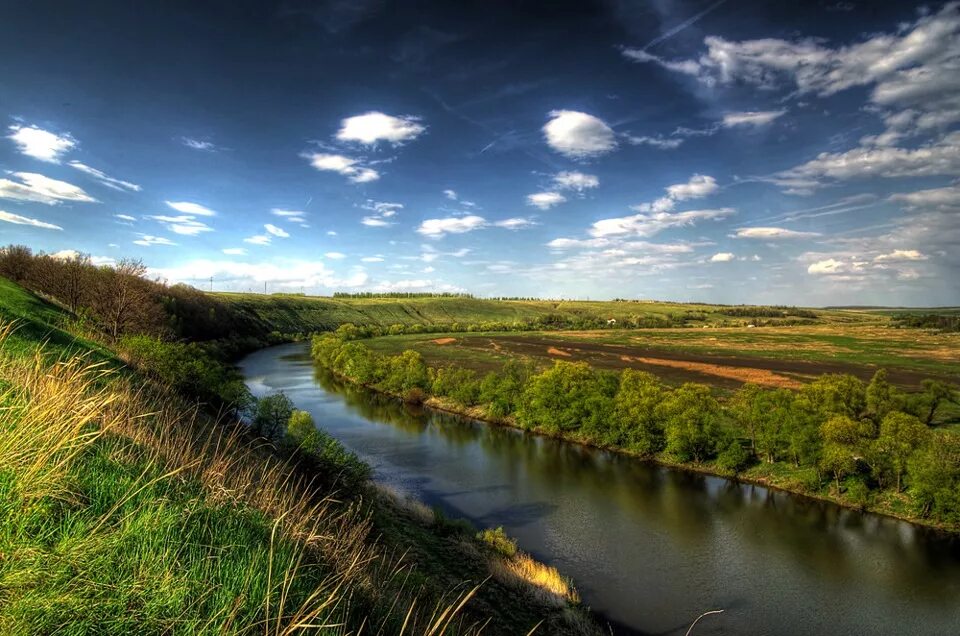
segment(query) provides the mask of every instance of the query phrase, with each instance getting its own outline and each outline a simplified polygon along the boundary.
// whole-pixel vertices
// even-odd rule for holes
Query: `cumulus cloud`
[[[719,189],[714,178],[706,175],[695,174],[685,183],[669,185],[666,189],[666,195],[650,203],[643,203],[631,208],[637,211],[645,213],[650,212],[664,212],[672,210],[676,205],[676,201],[681,201],[706,197]]]
[[[43,203],[49,205],[55,205],[65,201],[72,202],[95,202],[96,200],[79,187],[63,181],[52,179],[36,173],[20,172],[15,172],[10,175],[20,182],[4,178],[0,179],[0,198],[13,200]]]
[[[198,221],[195,216],[191,215],[170,216],[160,215],[145,216],[145,218],[165,224],[168,230],[180,235],[195,236],[201,233],[213,231],[211,227],[202,222]]]
[[[734,112],[728,113],[723,116],[722,123],[723,127],[750,126],[758,127],[766,125],[785,114],[787,110],[779,110],[775,111],[756,111]]]
[[[145,246],[161,245],[166,246],[173,246],[177,244],[164,237],[161,237],[144,234],[140,234],[140,239],[133,241],[134,244]]]
[[[735,254],[728,252],[722,252],[714,254],[710,259],[710,262],[729,262],[735,260],[736,257]]]
[[[598,238],[617,236],[629,236],[648,237],[656,234],[666,229],[694,225],[697,221],[722,219],[735,213],[731,208],[695,210],[673,213],[668,212],[644,213],[622,217],[603,219],[594,223],[588,231],[591,236]]]
[[[385,227],[395,224],[392,220],[404,206],[400,203],[390,202],[383,202],[371,200],[367,200],[360,208],[373,212],[373,214],[365,216],[360,220],[362,224],[369,227]]]
[[[469,215],[461,217],[453,217],[434,219],[428,219],[423,221],[416,231],[421,234],[433,238],[440,238],[448,234],[460,234],[469,232],[480,229],[487,226],[487,221],[482,217],[475,215]]]
[[[284,230],[272,224],[265,224],[264,227],[265,229],[270,235],[281,238],[289,238],[290,234]]]
[[[749,228],[740,228],[736,230],[735,238],[745,238],[770,240],[785,239],[798,239],[819,237],[820,233],[799,231],[776,227],[753,227]]]
[[[325,153],[308,153],[304,156],[314,168],[320,171],[329,171],[338,173],[348,178],[351,183],[366,183],[378,180],[380,176],[379,172],[371,168],[363,166],[360,160],[337,154]]]
[[[926,260],[928,257],[917,250],[913,249],[906,250],[902,249],[896,249],[891,252],[874,256],[874,262],[893,262],[916,261]]]
[[[165,201],[165,204],[169,207],[181,213],[196,216],[215,216],[216,212],[202,205],[191,202],[187,202]]]
[[[599,184],[599,179],[597,176],[577,171],[562,171],[553,176],[553,180],[556,187],[563,190],[573,190],[577,192],[582,192],[588,189],[598,188]]]
[[[566,110],[556,110],[549,113],[549,120],[542,130],[547,144],[555,151],[574,159],[583,159],[605,154],[616,148],[617,144],[615,133],[604,121],[597,117],[583,112]]]
[[[543,210],[547,210],[566,201],[566,197],[557,192],[542,192],[538,193],[527,195],[527,205],[533,206]]]
[[[44,229],[61,230],[64,229],[57,225],[16,214],[0,210],[0,221],[20,225],[25,225]]]
[[[341,121],[341,127],[336,136],[337,140],[371,145],[381,141],[398,144],[415,139],[426,130],[417,117],[403,116],[398,117],[387,115],[381,112],[372,111],[364,114],[346,118]]]
[[[44,161],[54,163],[59,163],[61,156],[76,147],[77,143],[75,139],[68,134],[59,135],[40,128],[36,126],[24,126],[17,124],[9,127],[10,133],[7,137],[15,143],[22,154]]]
[[[138,192],[142,189],[139,185],[126,181],[107,176],[104,172],[75,160],[68,163],[69,166],[91,176],[104,185],[112,189],[120,191],[129,191]]]
[[[512,230],[516,230],[525,229],[536,225],[535,221],[529,218],[523,217],[514,217],[494,222],[494,226]]]

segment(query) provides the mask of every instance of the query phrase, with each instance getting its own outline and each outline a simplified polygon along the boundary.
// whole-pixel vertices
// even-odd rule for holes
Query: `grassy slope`
[[[325,492],[298,480],[297,473],[261,451],[251,452],[239,437],[216,435],[211,421],[170,397],[158,407],[144,396],[143,379],[103,375],[105,368],[120,366],[108,350],[63,330],[73,317],[14,285],[0,279],[0,321],[19,320],[19,330],[0,341],[0,587],[0,634],[65,633],[69,634],[297,632],[296,623],[307,616],[355,627],[365,618],[371,620],[366,633],[397,633],[413,598],[420,598],[406,633],[427,633],[451,604],[489,576],[494,563],[504,562],[465,528],[410,511],[411,506],[382,497],[369,517],[352,505],[332,504]],[[568,609],[566,602],[507,574],[483,584],[453,622],[449,633],[471,633],[470,624],[490,620],[485,633],[523,633],[542,620],[551,633],[593,633],[594,627],[581,611]],[[61,359],[81,353],[111,364],[91,367],[81,361],[49,368],[50,355]]]
[[[661,316],[682,315],[688,312],[704,313],[708,324],[728,323],[739,324],[750,319],[720,315],[719,306],[658,302],[561,301],[524,301],[459,298],[335,298],[282,295],[218,293],[217,297],[227,302],[236,310],[283,333],[330,330],[344,323],[385,326],[400,324],[444,325],[452,323],[473,324],[485,321],[526,321],[550,315],[587,316],[621,320],[638,316]],[[817,310],[819,323],[882,322],[886,317],[861,312],[836,310]]]

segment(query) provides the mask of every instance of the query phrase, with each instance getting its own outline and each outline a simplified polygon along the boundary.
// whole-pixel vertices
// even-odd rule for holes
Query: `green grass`
[[[511,300],[447,297],[399,298],[337,298],[276,294],[216,293],[217,297],[252,320],[268,324],[275,330],[287,333],[331,330],[344,323],[366,326],[413,325],[448,325],[455,322],[467,325],[490,321],[501,322],[525,322],[554,315],[570,318],[583,317],[622,320],[640,317],[679,317],[696,314],[695,322],[714,325],[725,324],[746,324],[751,319],[722,315],[723,306],[662,302]],[[836,310],[816,310],[818,317],[810,323],[876,323],[886,321],[886,317],[862,312]]]

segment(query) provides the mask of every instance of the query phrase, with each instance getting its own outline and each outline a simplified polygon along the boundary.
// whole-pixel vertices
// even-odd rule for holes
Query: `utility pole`
[[[213,276],[211,276],[210,279],[210,292],[214,291],[213,290]]]
[[[264,293],[266,296],[267,292],[267,283],[265,280],[264,285]]]

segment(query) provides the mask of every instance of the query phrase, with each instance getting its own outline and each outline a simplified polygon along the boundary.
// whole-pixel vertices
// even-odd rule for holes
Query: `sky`
[[[106,266],[125,258],[142,258],[153,277],[218,290],[273,292],[450,291],[477,295],[596,299],[617,298],[793,305],[960,305],[960,4],[953,2],[679,0],[393,2],[386,0],[254,2],[0,2],[0,244],[22,244],[66,259],[79,252]]]

